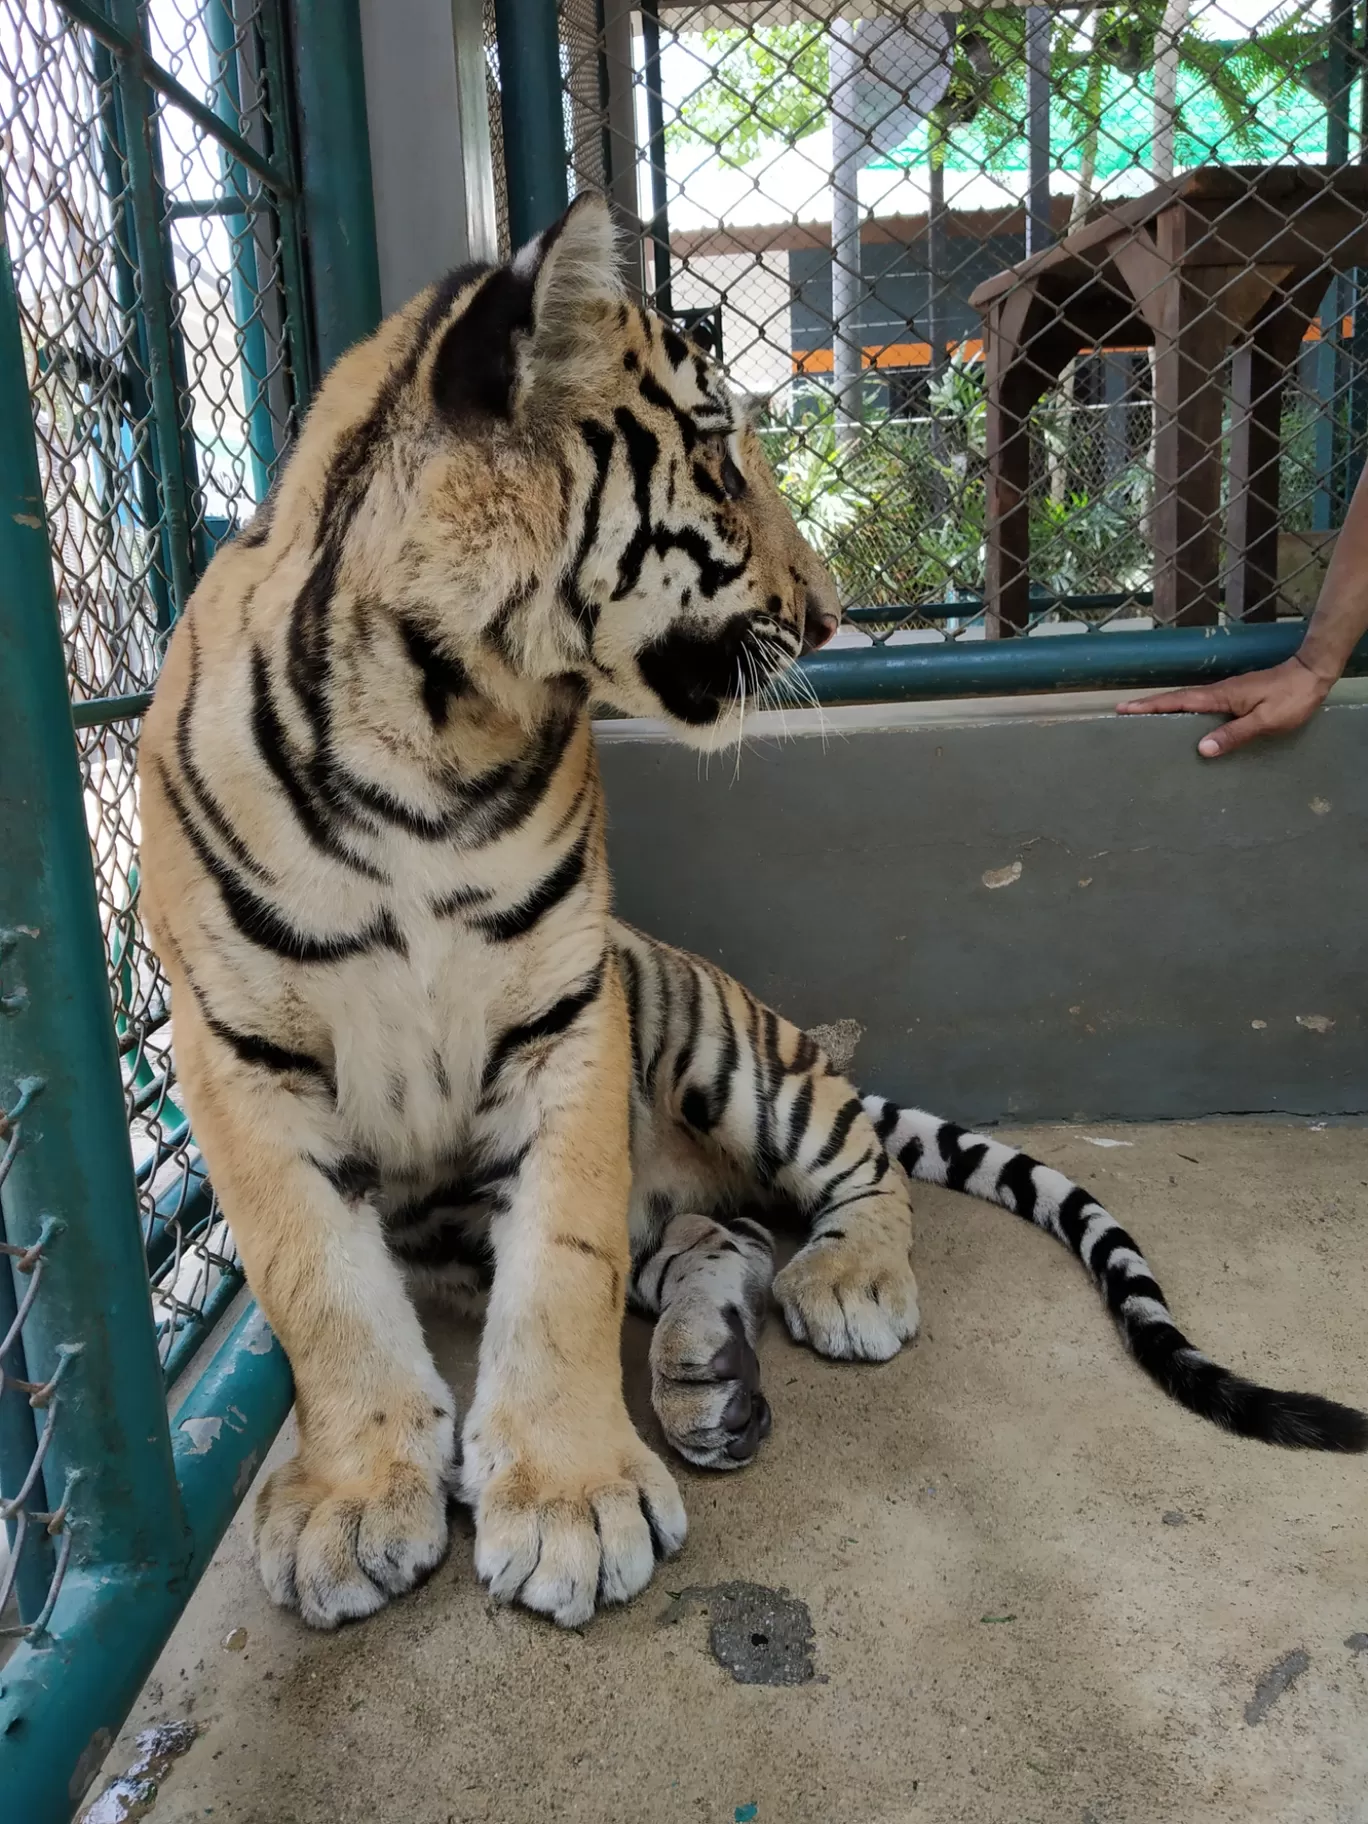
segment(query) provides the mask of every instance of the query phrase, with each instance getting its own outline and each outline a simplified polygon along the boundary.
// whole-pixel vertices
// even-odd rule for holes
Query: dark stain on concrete
[[[1368,1652],[1368,1633],[1356,1632],[1347,1637],[1344,1643],[1347,1648],[1356,1655]]]
[[[1272,1665],[1258,1680],[1252,1697],[1245,1707],[1244,1716],[1247,1725],[1254,1726],[1262,1722],[1271,1708],[1309,1668],[1310,1658],[1304,1647],[1290,1651]]]
[[[808,1604],[786,1592],[742,1580],[712,1586],[687,1588],[675,1596],[670,1609],[662,1618],[662,1625],[674,1625],[695,1608],[710,1617],[709,1646],[714,1657],[739,1683],[789,1687],[813,1681],[814,1633]]]

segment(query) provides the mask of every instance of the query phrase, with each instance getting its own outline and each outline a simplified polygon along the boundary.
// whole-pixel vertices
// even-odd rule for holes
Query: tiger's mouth
[[[793,631],[771,615],[737,613],[718,630],[691,624],[676,625],[637,654],[641,677],[671,717],[699,731],[718,726],[747,705],[763,706],[771,687],[795,662],[803,647]]]

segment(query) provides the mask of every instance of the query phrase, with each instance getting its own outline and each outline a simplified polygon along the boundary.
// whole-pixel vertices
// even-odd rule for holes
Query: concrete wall
[[[361,0],[360,11],[383,310],[392,311],[454,266],[493,252],[493,201],[483,63],[482,30],[478,0]]]
[[[1368,688],[1352,684],[1298,737],[1206,764],[1193,751],[1205,718],[1117,719],[1112,695],[826,711],[824,738],[810,714],[788,716],[789,740],[775,739],[774,720],[733,752],[700,758],[648,723],[608,723],[600,730],[620,912],[648,930],[718,961],[801,1025],[853,1020],[864,1028],[850,1072],[861,1085],[964,1119],[1139,1119],[1266,1111],[1303,1114],[1368,1112]]]

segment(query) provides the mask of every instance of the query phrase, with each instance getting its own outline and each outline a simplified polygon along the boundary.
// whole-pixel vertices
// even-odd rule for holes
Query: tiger
[[[1139,1363],[1179,1402],[1234,1431],[1286,1444],[1362,1451],[1368,1420],[1329,1400],[1256,1388],[1204,1358],[1181,1335],[1136,1244],[1092,1197],[1021,1151],[853,1090],[814,1041],[708,962],[668,948],[613,917],[592,711],[660,718],[701,750],[729,741],[743,713],[840,625],[837,588],[776,488],[750,408],[701,348],[624,291],[611,212],[589,194],[507,262],[460,267],[343,355],[323,383],[269,496],[208,567],[172,634],[141,739],[142,911],[171,988],[176,1066],[197,1141],[248,1280],[293,1369],[298,1452],[266,1478],[255,1504],[254,1548],[269,1597],[319,1629],[368,1616],[430,1574],[447,1552],[450,1499],[474,1510],[474,1568],[491,1593],[572,1627],[640,1592],[687,1535],[676,1479],[628,1418],[619,1348],[627,1305],[653,1320],[650,1398],[666,1445],[691,1465],[730,1471],[753,1461],[772,1424],[755,1345],[772,1300],[794,1339],[833,1359],[887,1361],[917,1334],[910,1183],[923,1179],[994,1200],[1063,1241],[1092,1273]],[[432,1292],[483,1309],[475,1389],[462,1425],[428,1348],[416,1301]],[[774,1231],[787,1218],[802,1224],[800,1246],[776,1273]]]

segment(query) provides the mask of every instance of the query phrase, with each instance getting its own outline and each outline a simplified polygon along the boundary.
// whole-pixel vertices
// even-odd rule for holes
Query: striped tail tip
[[[1162,1389],[1188,1410],[1234,1435],[1288,1448],[1354,1454],[1368,1452],[1368,1414],[1315,1394],[1274,1390],[1246,1380],[1205,1357],[1174,1330],[1166,1335],[1144,1331],[1127,1339],[1137,1361]]]
[[[1080,1261],[1097,1285],[1134,1359],[1163,1391],[1189,1411],[1238,1436],[1290,1448],[1349,1453],[1368,1452],[1368,1414],[1317,1395],[1269,1389],[1246,1380],[1202,1355],[1175,1326],[1162,1292],[1136,1242],[1092,1195],[1056,1170],[989,1136],[973,1133],[924,1110],[902,1108],[879,1097],[865,1097],[864,1105],[884,1146],[913,1179],[967,1193],[1004,1208],[1058,1240]]]

